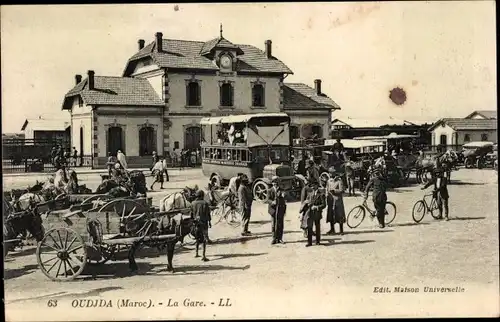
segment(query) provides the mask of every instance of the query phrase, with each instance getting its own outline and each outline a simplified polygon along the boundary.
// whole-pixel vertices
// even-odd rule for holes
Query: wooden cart
[[[149,218],[167,214],[158,212],[151,208],[146,200],[122,198],[114,199],[99,207],[92,207],[92,203],[86,203],[72,206],[67,209],[50,211],[45,214],[44,223],[46,233],[43,239],[38,244],[36,254],[39,267],[48,278],[55,281],[71,281],[81,274],[86,265],[98,265],[103,264],[112,258],[119,246],[128,245],[139,242],[147,243],[153,241],[175,239],[175,234],[167,235],[148,235],[148,230],[141,231],[135,236],[126,236],[123,232],[124,219],[135,218]],[[183,210],[176,210],[175,213],[183,212]]]

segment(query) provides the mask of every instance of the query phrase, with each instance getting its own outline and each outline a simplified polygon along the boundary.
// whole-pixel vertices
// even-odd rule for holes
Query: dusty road
[[[166,271],[166,258],[155,250],[144,252],[138,258],[140,274],[128,275],[126,260],[121,260],[86,270],[76,281],[65,283],[51,282],[38,270],[33,248],[25,248],[8,256],[5,265],[6,320],[70,320],[154,318],[158,319],[195,318],[352,317],[483,316],[499,316],[498,188],[496,171],[488,170],[461,170],[453,173],[453,183],[449,186],[451,222],[435,221],[429,215],[419,224],[414,224],[410,215],[413,205],[424,193],[417,186],[405,187],[389,193],[389,199],[397,204],[398,212],[395,222],[384,230],[379,229],[368,218],[358,229],[347,229],[344,236],[323,236],[322,245],[306,248],[298,220],[298,203],[290,203],[285,224],[285,245],[270,245],[270,218],[265,205],[255,202],[250,229],[255,235],[249,237],[239,237],[239,229],[221,223],[210,230],[210,235],[217,243],[208,247],[209,262],[201,262],[194,254],[191,246],[177,251],[173,261],[177,271],[173,274]],[[88,303],[80,300],[98,300],[113,307],[89,308],[76,308],[72,306]],[[146,302],[147,308],[118,307],[123,299]],[[360,197],[344,197],[347,211],[360,202]],[[188,183],[205,184],[199,171]],[[454,293],[428,292],[442,287],[456,289]],[[170,183],[181,188],[187,182]],[[168,191],[154,194],[155,200]],[[323,233],[328,229],[323,218]],[[376,292],[387,287],[391,292]],[[408,292],[397,292],[397,286]],[[203,301],[194,307],[193,301]]]

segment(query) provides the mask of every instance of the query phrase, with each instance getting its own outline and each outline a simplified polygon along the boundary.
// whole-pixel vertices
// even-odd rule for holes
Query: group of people
[[[78,152],[74,146],[71,152],[69,148],[65,151],[63,147],[59,144],[52,147],[50,154],[51,161],[55,168],[60,169],[63,165],[67,165],[78,166]]]

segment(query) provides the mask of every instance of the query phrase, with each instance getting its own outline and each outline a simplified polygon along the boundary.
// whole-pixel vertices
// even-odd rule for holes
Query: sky
[[[322,90],[343,109],[334,113],[334,117],[369,118],[383,118],[391,116],[398,119],[433,121],[443,117],[463,117],[475,110],[495,110],[497,105],[496,88],[496,46],[495,5],[494,1],[434,2],[312,3],[204,4],[109,5],[1,6],[2,133],[19,132],[25,118],[69,118],[67,112],[61,111],[63,97],[74,85],[74,74],[86,75],[88,69],[101,76],[121,76],[127,60],[136,52],[138,38],[152,42],[156,32],[162,32],[164,38],[206,41],[218,37],[221,22],[224,37],[233,43],[254,45],[263,50],[265,39],[272,39],[273,55],[284,62],[295,73],[286,78],[285,82],[302,82],[314,87],[314,79],[322,79]],[[404,105],[394,105],[389,98],[389,91],[396,86],[404,89],[408,97]]]

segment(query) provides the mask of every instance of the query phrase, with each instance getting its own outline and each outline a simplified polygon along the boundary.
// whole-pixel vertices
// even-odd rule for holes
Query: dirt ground
[[[5,264],[5,300],[6,320],[51,320],[132,319],[263,318],[286,317],[290,318],[365,317],[499,316],[499,302],[498,192],[497,173],[493,170],[461,169],[453,174],[449,188],[451,221],[435,221],[428,214],[420,224],[413,223],[411,215],[413,204],[425,194],[417,185],[400,188],[390,192],[387,197],[397,205],[397,217],[393,224],[381,230],[368,218],[356,229],[346,228],[345,235],[323,236],[322,245],[307,248],[299,226],[298,203],[289,203],[285,224],[285,245],[271,245],[271,224],[266,205],[255,202],[250,227],[253,237],[240,237],[240,229],[221,223],[210,229],[210,236],[216,242],[207,249],[209,263],[194,257],[193,246],[178,247],[174,259],[175,273],[166,272],[166,256],[153,249],[143,251],[138,255],[139,275],[129,275],[126,259],[111,262],[99,267],[87,269],[73,282],[52,282],[38,270],[34,247],[28,247],[8,255]],[[169,189],[152,194],[155,202],[163,195],[189,184],[206,185],[200,170],[191,170],[193,175],[178,176],[178,181],[168,184]],[[346,212],[360,203],[361,197],[344,197]],[[93,300],[113,307],[81,308],[73,305],[87,305],[86,300]],[[89,176],[83,181],[92,188],[101,178]],[[140,302],[136,308],[122,306],[124,299]],[[4,183],[4,190],[24,182],[19,179]],[[442,293],[442,288],[455,289],[454,293]],[[322,219],[323,234],[329,228]]]

